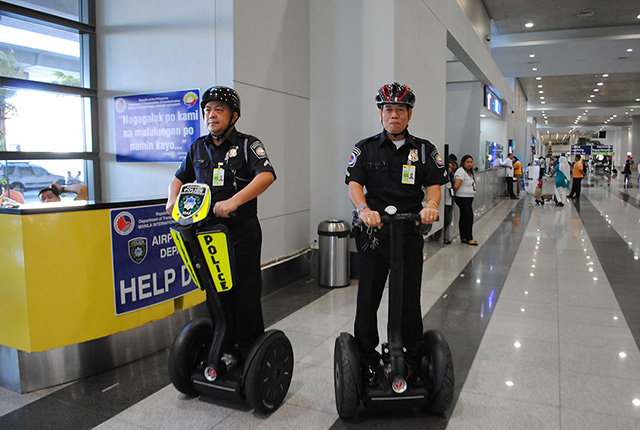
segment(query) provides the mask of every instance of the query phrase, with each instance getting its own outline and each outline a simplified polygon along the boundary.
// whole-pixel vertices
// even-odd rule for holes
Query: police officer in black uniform
[[[245,358],[253,341],[265,331],[261,306],[262,280],[260,270],[262,234],[257,215],[257,196],[264,192],[277,177],[262,143],[256,137],[238,132],[234,126],[240,115],[240,99],[236,91],[228,87],[218,86],[209,89],[202,95],[201,106],[209,134],[199,138],[193,143],[169,186],[169,196],[166,206],[167,211],[171,213],[181,187],[185,183],[195,182],[209,184],[211,191],[211,213],[205,223],[226,225],[230,230],[236,266],[236,277],[233,289],[220,295],[228,319],[228,332],[223,347],[225,361],[236,359],[236,345]]]
[[[349,196],[365,226],[358,238],[360,273],[355,324],[355,335],[361,358],[364,383],[370,386],[377,385],[376,369],[380,364],[380,355],[376,350],[379,340],[377,328],[377,312],[389,271],[389,226],[381,224],[381,216],[388,205],[396,206],[398,213],[419,213],[423,224],[433,223],[439,215],[438,209],[441,196],[440,186],[448,180],[444,164],[435,147],[428,141],[409,134],[407,128],[415,101],[415,95],[409,87],[394,82],[380,88],[376,97],[383,128],[381,133],[358,142],[353,149],[347,170],[346,181],[349,187]],[[409,364],[412,368],[409,383],[419,384],[424,383],[418,370],[419,354],[418,350],[422,336],[422,316],[420,303],[423,257],[423,238],[418,229],[405,228],[403,255],[404,259],[402,338]]]

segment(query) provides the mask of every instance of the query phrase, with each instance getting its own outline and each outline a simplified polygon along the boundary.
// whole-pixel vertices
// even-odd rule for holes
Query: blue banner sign
[[[183,263],[169,230],[175,222],[171,216],[166,213],[163,205],[148,206],[114,209],[110,210],[115,305],[116,315],[122,314],[141,309],[182,296],[198,288],[192,280],[186,267]]]
[[[184,158],[190,145],[200,134],[200,120],[199,89],[151,94],[114,97],[115,124],[116,162],[149,162],[180,161]]]
[[[591,155],[592,149],[591,145],[572,145],[571,148],[571,154],[574,155]]]

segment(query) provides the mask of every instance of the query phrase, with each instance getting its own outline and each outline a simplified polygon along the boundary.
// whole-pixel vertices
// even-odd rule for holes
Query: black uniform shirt
[[[418,213],[422,208],[422,202],[425,196],[423,187],[445,184],[448,180],[444,164],[435,147],[428,141],[405,133],[406,141],[399,149],[389,140],[384,132],[358,142],[353,149],[347,170],[346,183],[354,181],[365,187],[365,193],[367,204],[370,208],[383,214],[386,207],[392,205],[396,207],[399,213]],[[415,165],[415,179],[413,184],[403,184],[403,166]]]
[[[251,182],[255,176],[263,172],[271,172],[275,179],[276,175],[263,146],[261,142],[253,136],[241,133],[234,129],[230,135],[218,147],[214,143],[210,134],[200,137],[193,143],[175,175],[183,183],[195,182],[209,184],[211,191],[211,210],[216,202],[229,199]],[[254,198],[237,208],[236,217],[256,216],[257,212],[257,200]],[[213,186],[213,174],[214,168],[224,168],[224,183],[220,186]]]

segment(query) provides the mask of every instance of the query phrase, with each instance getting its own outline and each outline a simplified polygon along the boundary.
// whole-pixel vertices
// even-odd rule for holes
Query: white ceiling
[[[482,0],[492,21],[491,53],[503,76],[519,79],[528,100],[528,116],[537,118],[538,128],[568,132],[573,127],[585,130],[597,130],[602,127],[631,125],[631,115],[640,115],[640,4],[640,0]],[[525,27],[526,22],[534,22],[534,27]],[[573,122],[582,114],[577,126]]]

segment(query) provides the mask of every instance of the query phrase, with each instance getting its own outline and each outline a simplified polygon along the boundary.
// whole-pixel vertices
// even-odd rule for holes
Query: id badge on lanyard
[[[402,183],[405,184],[411,184],[411,185],[415,184],[416,165],[403,165],[402,176]]]
[[[219,168],[214,168],[213,173],[212,187],[213,186],[223,186],[224,184],[224,176],[225,171],[224,168],[217,167]]]

